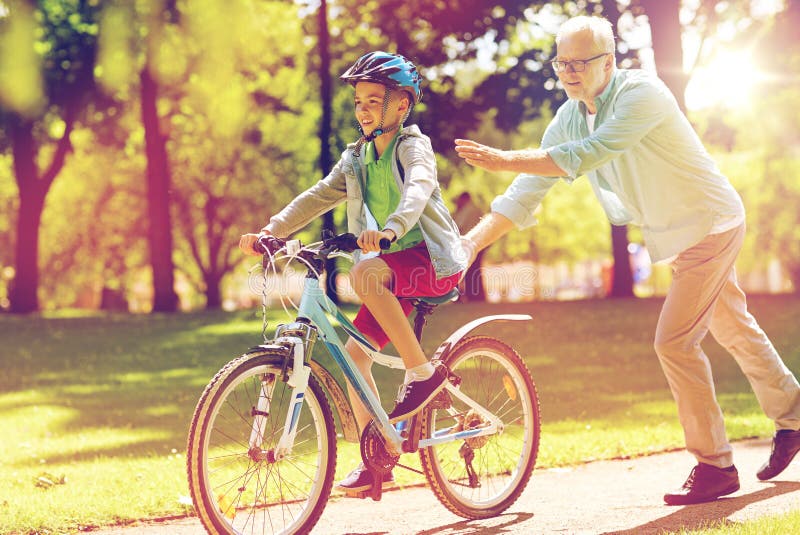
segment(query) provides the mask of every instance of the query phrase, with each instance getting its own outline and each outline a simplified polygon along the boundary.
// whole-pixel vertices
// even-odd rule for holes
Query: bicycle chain
[[[374,422],[370,422],[365,428],[362,434],[361,441],[361,455],[365,465],[372,472],[378,474],[386,474],[392,471],[397,464],[400,457],[393,455],[386,449],[385,440],[377,428]]]

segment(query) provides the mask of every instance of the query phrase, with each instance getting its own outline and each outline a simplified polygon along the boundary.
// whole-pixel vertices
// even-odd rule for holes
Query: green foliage
[[[145,164],[142,147],[142,134],[134,116],[119,118],[120,123],[128,125],[134,132],[122,148],[103,145],[92,130],[83,127],[72,134],[74,157],[70,159],[62,172],[63,179],[54,183],[42,221],[42,252],[41,256],[43,307],[51,309],[67,306],[99,307],[100,292],[105,288],[122,292],[135,284],[147,262],[144,239],[146,228],[144,205],[144,184],[141,178]]]
[[[18,202],[18,192],[12,177],[11,167],[12,163],[10,156],[0,154],[0,245],[0,293],[0,310],[7,308],[10,304],[8,298],[8,283],[13,277],[13,250],[12,246],[14,230],[16,226],[16,214]]]
[[[171,139],[169,150],[173,169],[177,252],[180,268],[199,292],[206,291],[235,266],[242,257],[236,246],[241,233],[256,232],[276,212],[301,191],[307,177],[312,174],[318,151],[314,138],[318,109],[307,82],[306,53],[296,12],[278,1],[246,5],[240,3],[225,7],[228,17],[190,16],[180,36],[195,54],[185,59],[203,66],[183,83],[171,88],[177,96],[171,116]],[[209,32],[215,35],[226,34],[229,41],[206,40]],[[236,21],[241,32],[234,34],[223,29]]]
[[[792,44],[796,42],[796,28],[800,20],[800,2],[788,2],[784,12],[772,20],[761,23],[754,56],[761,72],[754,93],[768,98],[754,98],[746,105],[722,116],[720,110],[713,110],[705,119],[705,138],[716,142],[731,153],[720,158],[721,166],[742,194],[748,213],[749,236],[746,244],[748,264],[762,266],[771,259],[778,258],[793,282],[795,291],[800,291],[800,183],[800,133],[800,92],[793,82],[800,73],[800,54]]]
[[[137,85],[142,66],[148,61],[160,85],[159,109],[173,174],[172,202],[176,266],[190,286],[182,294],[192,306],[202,306],[201,294],[222,277],[223,295],[232,269],[240,273],[243,260],[235,248],[239,233],[256,230],[303,189],[320,179],[317,132],[320,115],[315,4],[249,0],[173,2],[74,2],[49,0],[28,11],[24,2],[8,3],[14,17],[0,18],[0,107],[11,110],[34,110],[41,118],[34,134],[43,148],[36,163],[44,169],[54,152],[47,144],[63,133],[66,124],[57,107],[87,96],[93,97],[71,137],[73,151],[47,202],[42,225],[42,287],[50,308],[97,301],[97,293],[105,286],[128,294],[148,281],[143,181],[145,164]],[[484,173],[453,157],[452,144],[454,137],[471,137],[504,148],[537,146],[551,113],[564,97],[549,66],[555,29],[562,18],[586,11],[599,11],[611,4],[598,1],[574,2],[342,0],[329,4],[334,97],[331,154],[333,161],[358,134],[353,117],[352,89],[337,78],[364,51],[379,49],[404,53],[418,63],[424,78],[424,98],[410,118],[434,139],[444,196],[450,201],[466,190],[486,211],[495,195],[502,193],[514,176]],[[785,84],[746,110],[710,118],[702,130],[723,150],[737,148],[718,160],[746,201],[750,231],[742,261],[747,268],[774,254],[791,270],[798,271],[796,164],[798,93],[792,84]],[[570,186],[558,183],[546,198],[537,215],[540,225],[508,236],[488,253],[493,262],[526,257],[546,263],[609,255],[608,224],[584,179]],[[0,158],[0,270],[11,265],[18,199],[8,156]],[[713,27],[717,16],[700,8],[694,23]],[[780,47],[775,55],[780,65],[792,66],[791,47]],[[318,221],[299,234],[306,241],[319,237]],[[0,129],[0,152],[8,153],[7,131]],[[0,301],[5,295],[6,270],[0,272]],[[342,208],[334,214],[340,229],[345,228]]]
[[[42,75],[40,70],[42,59],[40,51],[44,45],[35,45],[36,41],[37,26],[34,10],[26,3],[18,2],[4,7],[8,12],[0,21],[0,106],[26,116],[32,116],[38,113],[43,105],[44,95]]]
[[[82,3],[60,0],[47,0],[35,3],[35,10],[26,2],[12,2],[7,6],[8,14],[0,22],[0,73],[0,104],[9,111],[31,119],[39,117],[52,106],[60,107],[80,105],[93,90],[94,86],[93,74],[98,28],[97,22],[99,7],[97,2]]]

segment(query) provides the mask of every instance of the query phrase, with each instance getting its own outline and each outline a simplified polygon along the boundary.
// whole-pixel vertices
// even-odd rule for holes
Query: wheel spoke
[[[499,514],[515,501],[529,480],[538,448],[539,430],[538,401],[532,379],[520,357],[507,345],[488,337],[472,337],[458,343],[447,358],[447,364],[455,374],[462,378],[460,391],[503,423],[502,431],[489,436],[473,437],[461,441],[447,442],[420,451],[424,473],[440,501],[450,510],[467,518],[482,518]],[[459,418],[443,410],[432,410],[428,421],[428,434],[451,427],[459,420],[473,420],[477,414],[461,400],[455,400],[453,409]],[[471,484],[464,455],[472,456],[470,464],[477,477],[477,485]],[[463,424],[480,427],[486,423],[484,417],[477,416],[480,421]]]
[[[267,373],[279,375],[282,356],[265,354],[257,357],[242,357],[232,362],[212,380],[197,407],[191,428],[188,461],[192,496],[201,520],[209,532],[229,534],[236,533],[267,534],[308,530],[316,523],[332,488],[335,466],[336,444],[332,413],[320,386],[312,376],[306,390],[291,451],[287,456],[276,458],[276,446],[283,432],[293,389],[278,379],[271,385],[269,415],[254,419],[250,412],[262,394],[262,377]],[[250,451],[249,440],[255,420],[263,425],[261,447],[256,452]]]

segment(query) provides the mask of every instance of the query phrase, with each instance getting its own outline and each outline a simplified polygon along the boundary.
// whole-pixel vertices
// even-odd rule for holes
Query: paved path
[[[429,488],[412,488],[385,493],[381,502],[339,498],[330,501],[312,535],[403,535],[608,534],[643,535],[697,528],[712,522],[733,523],[800,508],[800,460],[773,481],[760,483],[755,476],[756,471],[769,455],[771,441],[760,439],[734,443],[734,457],[740,476],[741,488],[737,493],[712,503],[681,507],[670,507],[663,504],[663,492],[680,487],[695,462],[686,452],[673,452],[628,460],[595,462],[567,469],[536,470],[520,500],[501,516],[490,520],[467,521],[450,513],[440,505]],[[93,535],[199,535],[205,533],[195,517],[162,522],[144,522],[131,526],[93,531]]]

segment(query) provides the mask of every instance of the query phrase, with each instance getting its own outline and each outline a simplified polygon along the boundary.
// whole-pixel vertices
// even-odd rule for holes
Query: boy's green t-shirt
[[[374,143],[370,142],[366,147],[365,161],[366,169],[366,181],[365,202],[381,230],[388,218],[398,207],[401,195],[392,172],[392,157],[394,146],[398,139],[396,135],[381,156],[377,159]],[[388,251],[392,252],[407,249],[423,241],[423,235],[417,223],[403,237],[398,239]]]

